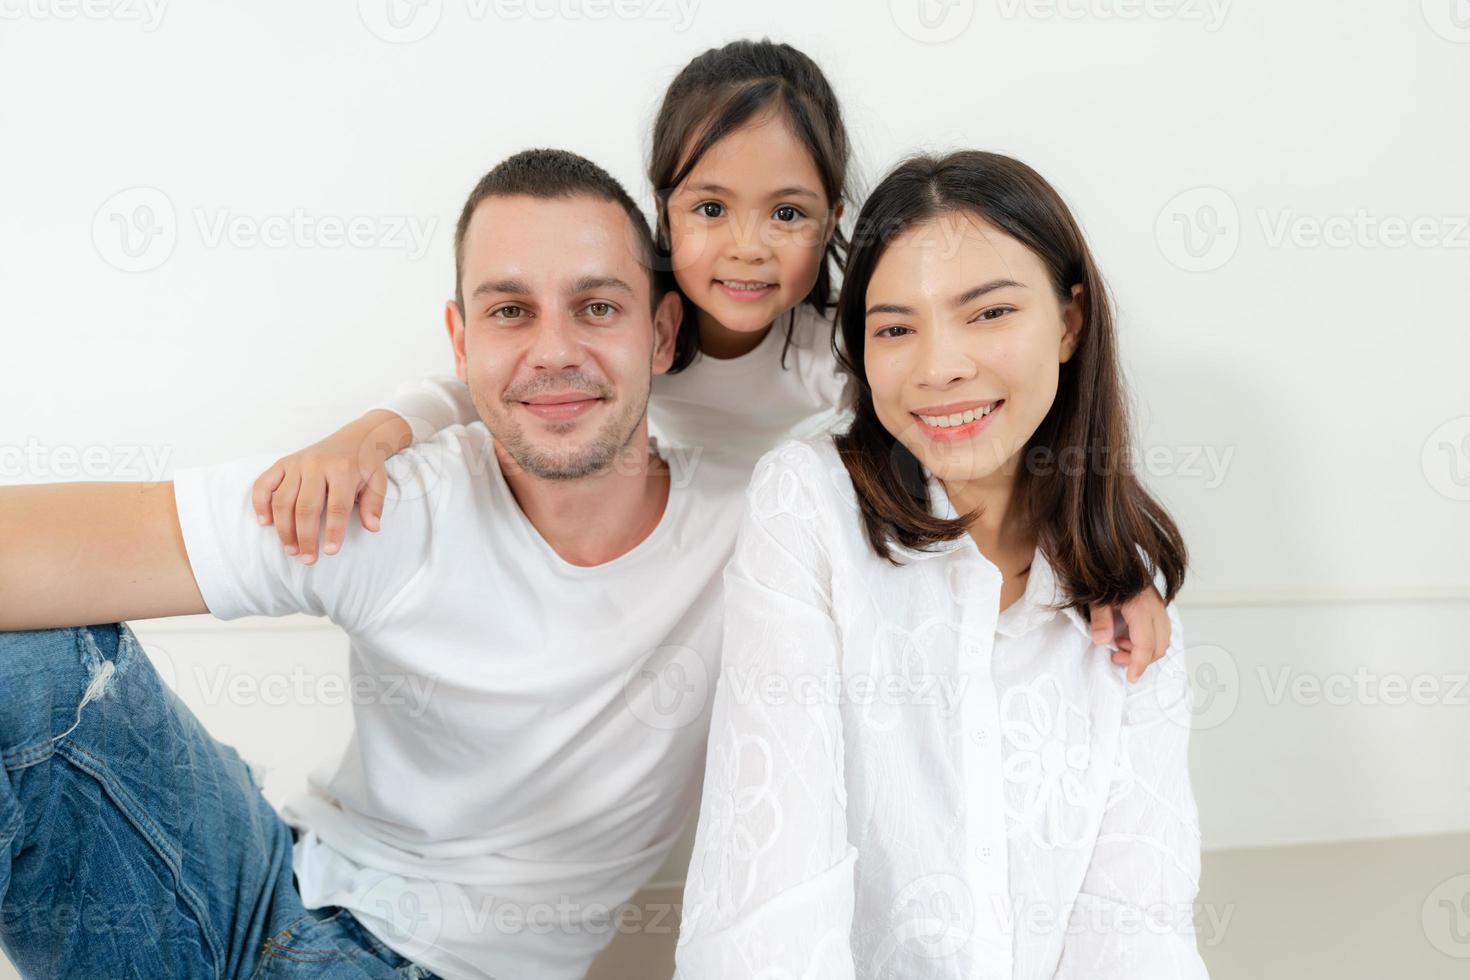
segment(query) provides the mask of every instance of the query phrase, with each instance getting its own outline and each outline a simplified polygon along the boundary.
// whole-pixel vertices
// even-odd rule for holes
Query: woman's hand
[[[1095,605],[1091,607],[1091,627],[1093,643],[1100,646],[1116,645],[1111,658],[1115,664],[1129,664],[1128,680],[1135,683],[1150,664],[1166,655],[1171,637],[1171,626],[1163,600],[1155,587],[1151,586],[1118,606]]]
[[[308,565],[317,561],[321,515],[325,510],[326,520],[322,554],[335,555],[343,543],[348,518],[356,501],[362,526],[369,531],[378,531],[386,487],[385,461],[412,443],[412,429],[402,417],[390,411],[375,410],[301,451],[282,457],[256,479],[252,489],[252,503],[260,525],[274,524],[286,554],[297,555]]]

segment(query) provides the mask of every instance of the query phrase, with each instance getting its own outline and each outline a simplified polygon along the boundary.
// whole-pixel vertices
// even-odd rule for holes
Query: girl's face
[[[699,309],[732,332],[753,332],[766,328],[780,315],[800,303],[813,289],[825,249],[841,212],[840,202],[833,215],[815,161],[778,114],[767,114],[732,132],[710,148],[668,199],[670,240],[675,277],[681,290]]]
[[[1049,411],[1058,389],[1059,367],[1074,353],[1081,326],[1081,285],[1074,286],[1069,301],[1059,302],[1043,261],[1025,245],[974,214],[950,212],[917,224],[893,240],[880,258],[867,288],[864,362],[879,422],[945,484],[998,480],[1008,488],[1015,471],[1012,465]]]

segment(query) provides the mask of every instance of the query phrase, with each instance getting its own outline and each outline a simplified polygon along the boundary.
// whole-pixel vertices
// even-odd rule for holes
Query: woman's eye
[[[976,319],[983,320],[992,320],[997,319],[1014,310],[1009,307],[995,307],[984,310],[978,315]]]
[[[724,206],[716,202],[705,202],[697,206],[698,211],[708,218],[718,218],[724,215]]]
[[[908,327],[897,325],[892,325],[876,331],[875,336],[880,337],[895,337],[900,335],[900,332],[910,332]]]
[[[798,220],[804,216],[798,209],[792,206],[781,206],[775,210],[773,217],[778,221],[783,222],[790,222]]]

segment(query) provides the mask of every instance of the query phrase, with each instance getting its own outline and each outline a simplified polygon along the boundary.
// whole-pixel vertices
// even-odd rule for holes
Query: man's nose
[[[527,358],[531,367],[550,370],[559,370],[580,365],[582,357],[581,345],[573,319],[566,313],[558,311],[543,313],[532,330]]]

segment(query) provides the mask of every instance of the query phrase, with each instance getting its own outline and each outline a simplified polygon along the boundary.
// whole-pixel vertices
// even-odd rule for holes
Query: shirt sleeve
[[[349,522],[342,550],[335,556],[322,556],[310,567],[285,554],[274,527],[259,525],[249,499],[254,478],[271,464],[273,456],[250,457],[217,465],[180,470],[174,477],[175,500],[187,556],[207,608],[216,617],[228,620],[250,615],[277,616],[300,613],[327,617],[350,631],[366,626],[392,600],[427,561],[436,483],[425,455],[409,451],[388,462],[389,478],[380,532],[367,532],[355,521]]]
[[[1207,980],[1209,974],[1198,951],[1193,916],[1200,874],[1200,834],[1197,809],[1188,772],[1188,747],[1194,699],[1186,668],[1182,625],[1173,604],[1168,605],[1172,639],[1165,656],[1150,666],[1136,684],[1127,685],[1118,757],[1095,848],[1069,921],[1056,980]]]
[[[819,977],[830,980],[854,977],[851,945],[856,851],[847,837],[842,721],[830,681],[839,669],[839,640],[830,609],[830,566],[814,530],[816,457],[811,448],[789,443],[761,460],[747,494],[747,510],[725,578],[726,604],[722,668],[715,690],[700,817],[686,886],[676,960],[678,980],[737,980],[760,977]],[[790,466],[792,456],[811,465]]]
[[[437,432],[457,424],[470,424],[480,419],[467,386],[452,374],[434,374],[415,382],[405,382],[386,403],[371,406],[375,409],[391,411],[405,419],[410,424],[414,443],[429,442]]]

